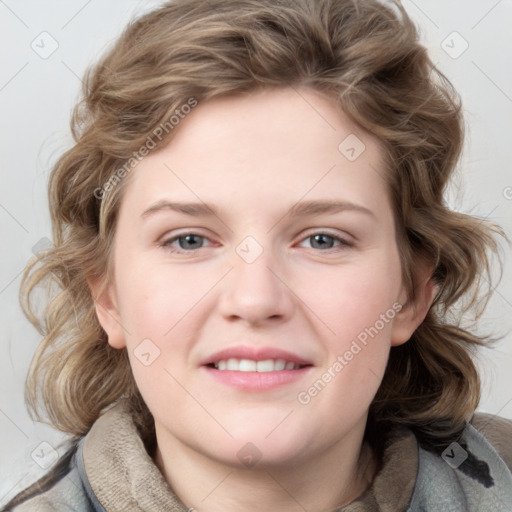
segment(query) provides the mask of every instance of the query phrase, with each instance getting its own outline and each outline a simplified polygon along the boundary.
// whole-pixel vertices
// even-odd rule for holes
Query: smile
[[[286,370],[297,370],[304,366],[293,362],[282,359],[276,359],[258,360],[231,358],[220,360],[216,363],[212,363],[210,367],[222,371],[254,372],[270,372]]]
[[[259,347],[248,345],[238,345],[225,348],[205,357],[200,363],[201,371],[214,381],[239,391],[248,392],[266,392],[301,381],[314,370],[314,361],[310,358],[294,352],[271,346]]]

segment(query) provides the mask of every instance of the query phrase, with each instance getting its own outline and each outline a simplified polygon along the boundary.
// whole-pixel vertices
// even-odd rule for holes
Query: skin
[[[130,175],[120,209],[113,253],[113,277],[105,291],[97,300],[97,314],[113,348],[127,347],[135,380],[155,420],[157,443],[156,463],[183,503],[202,512],[245,510],[325,511],[353,500],[365,490],[375,471],[374,456],[362,439],[369,406],[381,382],[391,346],[406,342],[424,318],[432,299],[433,288],[427,271],[420,280],[417,299],[408,302],[403,285],[392,210],[384,177],[383,152],[378,140],[354,124],[331,100],[312,90],[271,89],[200,103],[180,124],[170,145],[147,156]],[[218,383],[201,366],[201,360],[219,350],[241,344],[281,348],[298,354],[314,364],[302,379],[270,391],[246,392]],[[323,375],[357,336],[398,303],[403,307],[307,405],[296,398]],[[371,213],[349,209],[300,217],[286,214],[299,201],[339,200],[362,206]],[[209,203],[218,210],[218,216],[191,216],[165,208],[143,214],[161,201]],[[365,149],[355,161],[349,161],[337,147],[351,133],[365,143]],[[160,355],[146,367],[133,352],[145,338],[159,348]],[[235,250],[250,235],[264,251],[249,264]],[[254,467],[247,467],[236,454],[249,441],[262,456]],[[191,248],[176,236],[196,232]],[[323,233],[334,238],[310,237]]]

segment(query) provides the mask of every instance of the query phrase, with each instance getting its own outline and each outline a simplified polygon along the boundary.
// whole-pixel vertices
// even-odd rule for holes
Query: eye
[[[304,242],[310,241],[312,249],[328,250],[337,247],[342,249],[346,247],[351,247],[354,245],[343,238],[325,233],[319,232],[308,236],[298,245],[303,246]]]
[[[204,236],[200,235],[196,233],[184,233],[166,240],[161,245],[168,249],[172,252],[192,252],[205,246],[205,242],[209,240]]]

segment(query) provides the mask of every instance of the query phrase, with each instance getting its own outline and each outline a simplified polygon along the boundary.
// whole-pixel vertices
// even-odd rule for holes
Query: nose
[[[253,325],[263,324],[270,321],[274,322],[287,320],[292,316],[294,305],[294,294],[286,283],[286,279],[278,269],[277,260],[269,251],[265,250],[255,261],[249,263],[236,253],[233,258],[233,269],[224,280],[222,294],[219,300],[219,309],[223,317],[232,321],[238,319]]]

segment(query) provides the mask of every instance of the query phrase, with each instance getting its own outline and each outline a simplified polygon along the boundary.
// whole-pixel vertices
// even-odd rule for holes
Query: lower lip
[[[223,370],[219,370],[209,367],[203,366],[202,368],[214,379],[221,383],[243,391],[250,391],[255,392],[272,390],[298,381],[304,377],[313,367],[309,366],[294,370],[287,370],[267,372],[246,372]]]

